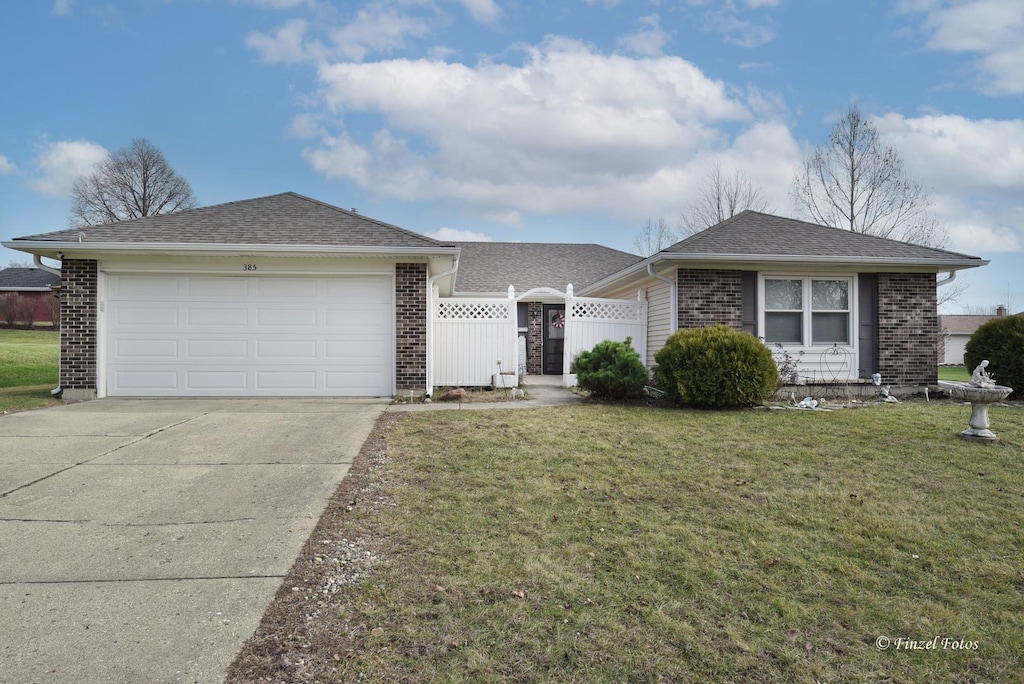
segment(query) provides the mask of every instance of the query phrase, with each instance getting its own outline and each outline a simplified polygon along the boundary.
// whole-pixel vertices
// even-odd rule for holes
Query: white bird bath
[[[991,443],[998,441],[996,434],[990,430],[990,424],[988,412],[989,405],[1004,400],[1014,390],[1009,387],[996,385],[992,387],[979,387],[966,382],[946,381],[939,380],[938,384],[954,398],[970,402],[972,407],[972,411],[968,427],[960,433],[960,437],[967,440]]]

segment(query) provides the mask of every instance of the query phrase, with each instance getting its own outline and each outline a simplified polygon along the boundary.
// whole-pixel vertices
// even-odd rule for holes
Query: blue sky
[[[632,252],[633,237],[648,218],[674,222],[712,165],[744,173],[762,186],[779,215],[796,215],[788,191],[803,154],[824,141],[837,114],[855,101],[903,156],[910,175],[932,194],[934,212],[950,232],[950,248],[993,261],[970,274],[967,293],[945,312],[1004,303],[1024,311],[1024,40],[1024,3],[1019,0],[922,0],[835,2],[812,0],[569,0],[555,4],[528,0],[385,0],[367,3],[303,0],[18,0],[0,11],[0,240],[66,227],[72,179],[135,137],[147,137],[189,182],[204,206],[291,190],[426,234],[447,238],[600,243]],[[25,255],[2,249],[0,266]]]

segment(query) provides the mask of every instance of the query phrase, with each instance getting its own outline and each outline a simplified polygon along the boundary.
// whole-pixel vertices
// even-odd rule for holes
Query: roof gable
[[[953,260],[982,260],[977,257],[811,223],[747,210],[669,247],[664,252],[679,254],[734,256],[817,257],[825,260],[838,258],[903,260],[922,262]]]
[[[291,192],[216,205],[167,214],[16,238],[25,241],[73,243],[99,246],[105,243],[138,244],[190,244],[307,245],[346,247],[415,248],[446,247],[446,244],[404,229]]]
[[[642,257],[594,244],[478,242],[458,242],[461,252],[454,290],[459,294],[474,293],[503,293],[511,284],[519,294],[535,287],[550,287],[563,292],[570,282],[577,290],[640,261]]]

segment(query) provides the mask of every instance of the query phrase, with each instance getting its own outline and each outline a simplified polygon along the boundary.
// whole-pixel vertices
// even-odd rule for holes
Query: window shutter
[[[877,371],[877,320],[878,316],[877,293],[877,275],[873,273],[861,273],[858,277],[858,304],[859,322],[858,341],[859,377],[868,378]]]
[[[757,324],[757,271],[741,271],[741,277],[742,329],[756,336],[758,335]]]

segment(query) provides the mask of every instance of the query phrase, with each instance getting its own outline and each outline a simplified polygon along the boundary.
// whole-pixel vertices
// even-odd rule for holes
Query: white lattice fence
[[[646,351],[647,317],[647,303],[645,299],[629,300],[618,300],[574,297],[567,301],[567,316],[565,332],[565,367],[567,373],[573,358],[582,351],[589,350],[601,341],[608,340],[623,342],[628,338],[632,338],[631,345],[644,358]]]
[[[435,300],[432,313],[433,337],[433,385],[438,386],[482,386],[491,384],[491,376],[499,370],[497,361],[501,360],[501,370],[515,372],[518,366],[518,328],[515,300],[452,299]]]

